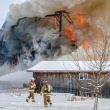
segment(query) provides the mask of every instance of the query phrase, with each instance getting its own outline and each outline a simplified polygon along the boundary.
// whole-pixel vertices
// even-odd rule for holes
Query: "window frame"
[[[80,80],[88,80],[88,73],[79,73],[79,81]],[[87,79],[84,78],[84,75],[87,75]],[[80,79],[82,77],[80,77],[82,74],[83,78],[84,79]]]

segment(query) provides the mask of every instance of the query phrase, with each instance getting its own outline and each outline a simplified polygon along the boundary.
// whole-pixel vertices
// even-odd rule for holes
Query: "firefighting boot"
[[[28,99],[27,97],[26,102],[29,102],[29,98]]]
[[[29,100],[26,100],[26,102],[29,102]]]
[[[50,106],[52,106],[52,103],[50,103]]]
[[[48,107],[48,105],[44,105],[44,107]]]
[[[32,99],[32,102],[36,103],[35,99]]]
[[[49,102],[50,106],[52,106],[52,102]]]

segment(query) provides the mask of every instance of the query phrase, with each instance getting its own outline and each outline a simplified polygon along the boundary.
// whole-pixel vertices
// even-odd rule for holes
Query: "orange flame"
[[[76,28],[72,28],[72,26],[70,26],[67,31],[67,33],[66,37],[70,39],[72,40],[70,41],[75,41],[71,43],[74,44],[75,44],[76,38],[77,37],[73,35],[74,31],[76,30],[80,30],[80,28],[74,29]],[[82,16],[82,14],[79,14],[77,15],[78,19],[74,20],[74,23],[80,23],[81,24],[85,22],[85,20]],[[89,48],[89,46],[87,42],[83,42],[83,46],[87,51]],[[85,34],[85,33],[84,32],[84,34]]]
[[[82,14],[79,14],[77,15],[78,19],[73,21],[75,22],[73,23],[80,23],[81,24],[85,22],[85,20],[82,16]]]
[[[73,41],[76,41],[76,37],[72,35],[74,34],[73,33],[76,29],[74,29],[73,31],[72,26],[68,28],[67,33],[67,37]],[[75,22],[73,23],[84,23],[85,20],[82,16],[82,14],[79,14],[77,15],[78,19],[73,21]],[[78,28],[77,28],[78,31],[80,29]]]
[[[83,46],[87,51],[89,48],[89,46],[87,42],[85,41],[83,45]]]
[[[70,28],[68,28],[67,33],[67,37],[68,37],[73,41],[77,40],[75,38],[75,36],[73,36],[73,30]]]

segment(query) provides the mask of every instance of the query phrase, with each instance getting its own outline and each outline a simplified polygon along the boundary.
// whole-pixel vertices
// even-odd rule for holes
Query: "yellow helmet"
[[[36,80],[33,78],[31,78],[31,80]]]
[[[48,82],[46,81],[44,81],[44,84],[48,84]]]

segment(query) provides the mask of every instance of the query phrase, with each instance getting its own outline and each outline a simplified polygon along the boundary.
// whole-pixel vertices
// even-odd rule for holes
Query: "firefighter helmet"
[[[48,84],[48,82],[46,81],[44,81],[44,84]]]
[[[31,80],[36,80],[33,78],[31,78]]]

